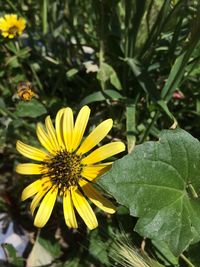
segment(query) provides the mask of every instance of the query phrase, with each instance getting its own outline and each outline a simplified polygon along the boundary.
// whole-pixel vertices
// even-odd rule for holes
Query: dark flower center
[[[11,34],[16,35],[16,34],[18,31],[18,27],[17,26],[13,26],[9,28],[9,34]]]
[[[78,182],[81,176],[82,167],[81,160],[82,157],[74,153],[70,153],[66,151],[62,151],[58,153],[54,156],[54,157],[44,163],[45,169],[47,168],[48,172],[44,174],[51,179],[52,183],[58,186],[60,190],[64,192],[67,189],[71,186],[76,185],[78,185]]]

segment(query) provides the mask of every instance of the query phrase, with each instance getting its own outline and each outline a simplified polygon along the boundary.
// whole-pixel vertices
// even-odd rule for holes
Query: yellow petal
[[[34,223],[35,226],[40,228],[44,226],[47,222],[49,219],[53,209],[56,199],[58,191],[58,188],[54,187],[46,194],[46,195],[43,199],[38,210],[35,218]]]
[[[50,140],[51,140],[51,144],[53,145],[55,151],[59,151],[60,149],[56,136],[56,133],[52,122],[50,116],[47,116],[45,120],[45,123],[48,135]]]
[[[0,28],[2,24],[5,24],[5,19],[1,17],[0,20]]]
[[[27,145],[20,141],[17,141],[16,147],[19,152],[26,157],[27,157],[34,160],[40,161],[44,161],[44,160],[49,158],[49,155],[43,151],[28,145]]]
[[[66,108],[63,108],[59,110],[56,116],[55,123],[56,134],[58,142],[61,148],[63,149],[65,148],[63,140],[63,134],[62,130],[63,120],[63,116],[65,109]]]
[[[82,171],[81,175],[91,181],[100,176],[110,169],[112,166],[112,162],[108,162],[108,163],[101,164],[90,166],[84,166]]]
[[[14,14],[7,14],[4,16],[7,21],[12,20],[13,17],[13,15],[16,20],[17,18],[18,17]]]
[[[116,212],[116,208],[109,200],[102,196],[102,194],[97,191],[92,185],[87,182],[81,179],[79,183],[83,190],[85,194],[90,200],[92,202],[98,207],[104,211],[108,213],[112,214]]]
[[[13,34],[9,34],[8,37],[10,39],[12,39],[16,36]]]
[[[16,172],[20,174],[29,175],[35,175],[42,174],[43,165],[39,164],[27,163],[23,163],[25,164],[18,164],[16,167]]]
[[[26,24],[26,20],[25,19],[20,17],[18,20],[18,26],[21,31],[23,31],[25,28]]]
[[[77,117],[74,128],[72,142],[72,149],[73,151],[77,149],[78,145],[79,146],[85,131],[88,121],[90,114],[90,110],[88,106],[84,106],[80,111]]]
[[[40,188],[39,192],[36,194],[32,201],[30,206],[31,214],[33,215],[36,208],[43,197],[46,193],[52,186],[52,184],[50,183],[46,183],[44,187],[42,188]]]
[[[82,154],[86,153],[98,144],[108,133],[111,130],[113,123],[112,119],[109,119],[104,121],[94,129],[84,141],[81,145],[77,152],[77,154]]]
[[[5,18],[11,21],[15,22],[17,19],[17,15],[15,14],[9,14],[5,15]]]
[[[37,135],[39,140],[43,147],[45,147],[51,154],[55,155],[56,153],[56,151],[53,144],[52,144],[50,139],[41,123],[39,123],[37,124],[36,133]]]
[[[36,181],[28,185],[23,191],[21,196],[21,200],[23,201],[31,197],[37,193],[41,186],[41,180],[36,180]]]
[[[8,29],[7,24],[5,21],[1,21],[0,24],[0,30],[2,31],[6,31],[6,33]]]
[[[7,32],[2,32],[2,36],[5,37],[6,37],[10,34]]]
[[[64,112],[63,119],[63,136],[65,145],[67,150],[71,152],[72,148],[72,140],[73,134],[74,122],[73,113],[71,109],[72,108],[66,108]]]
[[[81,163],[84,164],[93,164],[97,162],[101,161],[112,156],[121,152],[125,150],[125,145],[121,142],[113,142],[108,144],[107,144],[93,151],[93,152],[83,159]]]
[[[75,214],[73,205],[70,191],[68,190],[64,193],[63,200],[63,205],[64,215],[65,221],[66,223],[69,228],[78,228],[78,226]]]
[[[21,196],[21,200],[23,201],[31,197],[35,194],[40,190],[42,189],[40,188],[45,188],[50,184],[52,184],[48,181],[50,181],[48,177],[44,177],[46,178],[39,179],[27,186],[23,191]]]
[[[77,211],[82,218],[89,229],[91,230],[97,227],[98,225],[98,223],[95,215],[92,209],[89,204],[85,198],[78,189],[73,189],[71,190],[72,196],[72,200],[75,207]]]

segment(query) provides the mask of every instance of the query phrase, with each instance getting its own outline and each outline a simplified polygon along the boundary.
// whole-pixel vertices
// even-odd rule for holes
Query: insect
[[[35,96],[37,95],[32,91],[32,84],[28,81],[25,82],[20,82],[17,86],[17,94],[20,99],[24,101],[29,101]]]

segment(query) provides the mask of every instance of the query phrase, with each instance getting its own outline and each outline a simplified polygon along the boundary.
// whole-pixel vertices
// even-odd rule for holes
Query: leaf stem
[[[188,187],[189,188],[191,192],[193,197],[196,198],[198,198],[198,196],[193,186],[191,185],[193,184],[189,184]]]
[[[181,254],[180,257],[189,265],[187,266],[194,267],[195,267],[184,254]]]

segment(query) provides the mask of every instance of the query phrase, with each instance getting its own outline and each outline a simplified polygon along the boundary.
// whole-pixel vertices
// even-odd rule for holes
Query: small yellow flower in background
[[[102,122],[82,141],[85,130],[89,119],[90,111],[89,106],[84,106],[80,111],[74,123],[73,111],[69,107],[60,109],[56,115],[55,128],[49,115],[45,121],[45,127],[38,123],[36,131],[39,140],[41,144],[47,151],[41,150],[25,144],[21,141],[17,141],[17,150],[23,155],[33,160],[40,161],[40,164],[30,163],[19,164],[16,168],[17,172],[24,175],[40,175],[41,177],[24,189],[22,193],[22,201],[34,196],[30,206],[32,215],[40,202],[34,221],[34,225],[38,227],[43,227],[47,222],[52,212],[57,196],[60,195],[63,199],[63,208],[65,221],[68,227],[73,228],[78,228],[74,207],[90,230],[97,227],[98,223],[95,215],[93,211],[85,197],[86,197],[98,207],[104,211],[111,214],[115,212],[116,208],[111,202],[102,196],[94,187],[95,179],[111,168],[112,162],[99,163],[108,158],[125,150],[125,145],[121,142],[112,142],[95,149],[89,153],[108,133],[112,127],[113,123],[112,119],[108,119]]]
[[[26,20],[20,16],[18,19],[16,14],[6,14],[5,16],[0,18],[0,30],[3,37],[7,37],[11,39],[13,38],[17,35],[21,35],[23,32],[26,26]]]

